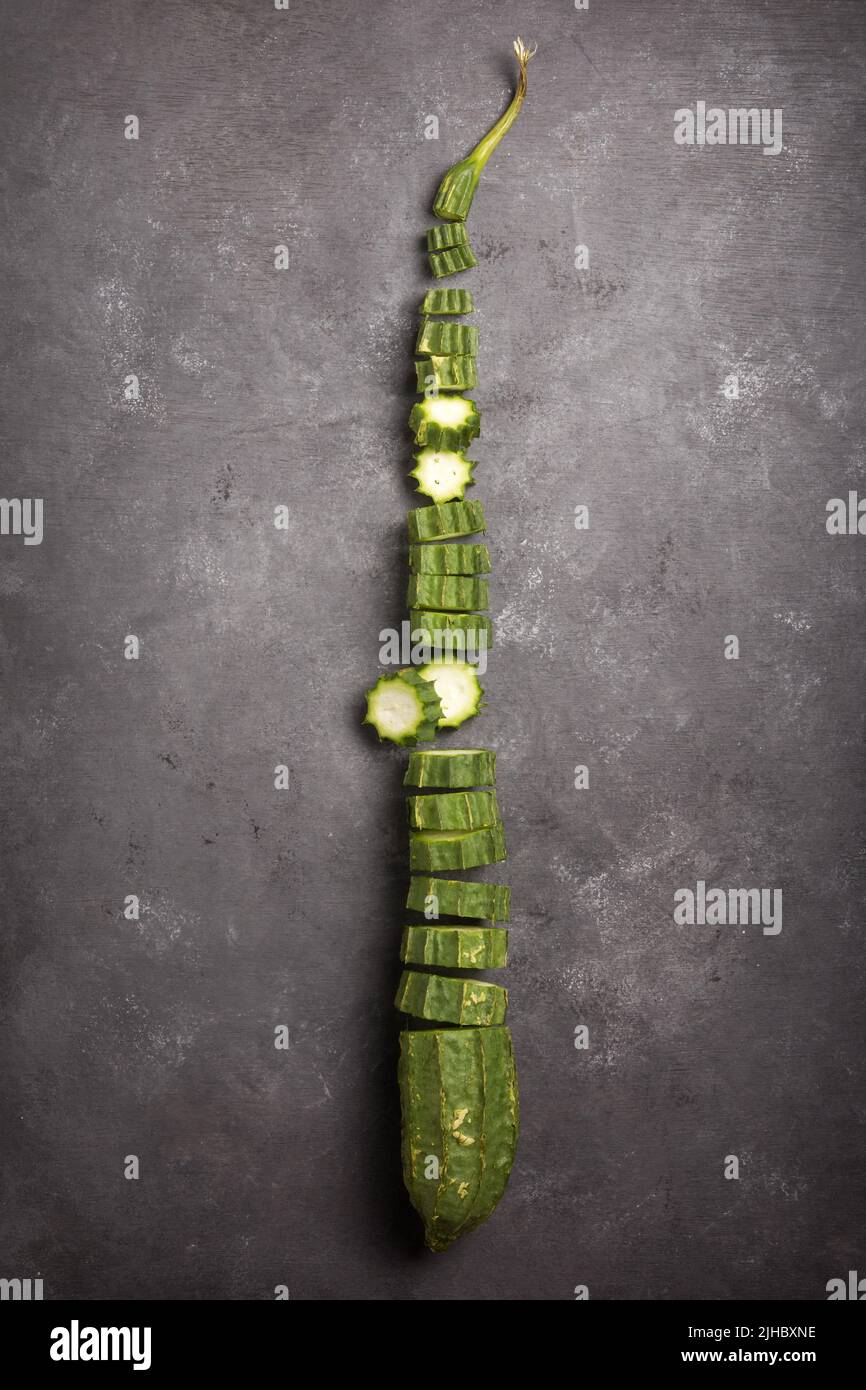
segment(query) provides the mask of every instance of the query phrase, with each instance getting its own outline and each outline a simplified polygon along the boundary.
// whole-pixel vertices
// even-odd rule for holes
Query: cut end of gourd
[[[446,750],[437,750],[436,756],[444,758],[462,757],[469,755],[474,755],[480,751],[488,751],[486,750],[464,749],[453,748]]]
[[[478,412],[473,400],[460,394],[442,394],[435,397],[428,398],[416,404],[412,411],[418,416],[441,425],[450,426],[465,426]]]
[[[463,498],[466,487],[473,484],[472,472],[475,461],[467,459],[460,451],[438,451],[431,448],[425,448],[415,455],[416,466],[408,475],[416,480],[418,492],[431,498],[434,503],[440,504]]]
[[[380,677],[374,686],[366,692],[367,709],[364,721],[375,728],[380,739],[390,741],[401,746],[413,746],[419,742],[432,741],[443,710],[434,685],[415,671],[407,670],[393,675]]]
[[[413,406],[409,419],[409,427],[414,433],[417,444],[439,450],[463,451],[480,432],[480,416],[474,401],[460,394],[443,392],[435,396],[426,398]]]
[[[419,669],[419,674],[426,680],[432,681],[442,706],[442,715],[439,721],[439,728],[456,728],[480,711],[483,693],[475,667],[468,662],[457,660],[444,660],[430,663]]]

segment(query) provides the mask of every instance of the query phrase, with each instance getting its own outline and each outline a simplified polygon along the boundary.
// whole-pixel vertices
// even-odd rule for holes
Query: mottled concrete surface
[[[827,1279],[866,1268],[861,775],[864,537],[826,535],[826,499],[865,486],[863,464],[864,7],[857,3],[594,0],[583,14],[567,0],[270,4],[263,0],[104,0],[75,4],[2,5],[6,244],[3,253],[3,495],[45,498],[43,545],[2,537],[4,1174],[2,1277],[43,1276],[47,1296],[265,1300],[284,1282],[296,1299],[570,1299],[579,1283],[596,1299],[823,1298]],[[522,1082],[523,1136],[512,1184],[494,1219],[446,1256],[425,1254],[400,1181],[393,1008],[406,867],[398,753],[358,728],[382,627],[402,619],[413,315],[427,281],[419,240],[440,173],[471,146],[508,98],[514,35],[539,42],[526,111],[487,172],[472,213],[483,424],[476,493],[488,508],[498,642],[487,681],[489,708],[470,738],[497,747],[514,898],[511,1014]],[[785,150],[677,147],[673,111],[693,102],[783,108]],[[783,889],[784,928],[674,926],[673,894],[695,882]],[[141,895],[141,921],[123,920],[125,895]],[[291,790],[274,791],[273,768],[288,763]],[[123,400],[127,374],[140,376],[141,400]],[[573,790],[575,764],[590,767],[589,790]],[[288,533],[271,524],[278,503],[290,506]],[[142,642],[138,662],[122,659],[128,633]],[[286,243],[290,269],[273,269],[273,246]],[[141,121],[138,143],[122,138],[128,113]],[[590,270],[574,269],[575,245],[590,247]],[[590,530],[574,530],[577,504],[590,506]],[[127,1154],[140,1157],[140,1180],[123,1179]],[[740,660],[723,659],[726,635],[739,636]],[[725,1155],[739,1157],[740,1180],[724,1180]],[[574,1050],[576,1025],[589,1026],[590,1049]],[[721,394],[728,374],[739,374],[739,400]]]

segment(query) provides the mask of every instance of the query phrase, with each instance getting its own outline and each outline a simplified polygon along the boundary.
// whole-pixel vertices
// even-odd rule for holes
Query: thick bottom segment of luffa
[[[433,1251],[444,1251],[455,1239],[478,1226],[493,1212],[505,1189],[514,1159],[519,1128],[519,1106],[515,1064],[509,1028],[499,1026],[401,1032],[399,1071],[402,1114],[402,1146],[404,1178],[412,1202],[424,1222],[427,1246]]]

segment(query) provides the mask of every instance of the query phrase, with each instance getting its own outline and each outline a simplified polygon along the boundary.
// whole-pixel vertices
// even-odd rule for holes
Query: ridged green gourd
[[[408,909],[423,913],[431,921],[442,915],[495,922],[509,920],[510,900],[510,887],[503,884],[446,879],[420,875],[411,877],[406,904]]]
[[[410,831],[409,840],[410,871],[415,872],[434,872],[482,867],[505,860],[507,856],[504,829],[501,822],[487,828],[470,831]]]
[[[415,403],[409,416],[409,426],[414,431],[416,444],[439,450],[465,450],[480,433],[480,416],[474,401],[470,398],[454,392],[444,392]]]
[[[457,323],[427,319],[423,321],[416,341],[415,352],[417,356],[450,355],[468,355],[477,356],[478,348],[478,329],[474,326]]]
[[[410,625],[413,631],[424,634],[416,639],[423,641],[443,652],[451,651],[459,654],[476,655],[482,650],[490,650],[493,646],[493,623],[488,616],[478,613],[447,612],[432,610],[410,609]]]
[[[404,786],[427,787],[464,788],[495,786],[496,753],[489,749],[450,749],[446,750],[414,750],[410,752],[404,780]]]
[[[464,612],[488,608],[489,603],[489,587],[487,579],[477,576],[422,573],[413,573],[410,577],[407,593],[407,605],[411,608]]]
[[[507,991],[504,987],[482,980],[468,979],[405,970],[401,977],[394,1005],[400,1011],[428,1021],[446,1022],[469,1026],[494,1026],[504,1023],[507,1011]]]
[[[490,927],[409,925],[403,929],[400,959],[407,964],[418,964],[448,968],[471,969],[497,969],[507,966],[508,931],[499,927]]]
[[[465,244],[455,246],[450,249],[428,253],[428,260],[432,274],[439,279],[462,272],[477,266],[478,262],[467,240]]]
[[[464,224],[456,223],[433,226],[427,230],[426,236],[428,252],[437,252],[458,245],[468,245],[468,233]]]
[[[444,540],[486,532],[486,524],[482,502],[475,500],[468,500],[437,505],[419,507],[408,512],[407,520],[410,542],[420,542]]]
[[[489,549],[486,545],[477,543],[462,544],[433,544],[411,545],[409,553],[409,567],[411,573],[440,575],[471,576],[489,572],[491,568]]]
[[[472,293],[468,289],[460,288],[441,287],[427,290],[419,312],[423,315],[445,314],[452,315],[464,315],[474,312],[474,303]]]
[[[403,1174],[410,1199],[423,1221],[428,1248],[444,1252],[458,1236],[473,1230],[490,1216],[503,1195],[513,1163],[519,1131],[519,1105],[516,1074],[510,1031],[504,1027],[402,1031],[398,1072],[401,1097]]]
[[[495,791],[470,790],[407,796],[407,815],[410,828],[417,831],[432,830],[451,830],[466,831],[494,826],[501,821]]]
[[[367,709],[363,723],[373,725],[381,740],[388,740],[402,746],[414,746],[417,742],[431,741],[443,716],[443,708],[433,683],[424,678],[415,669],[409,668],[381,678],[366,693]]]
[[[429,356],[415,362],[417,388],[420,393],[430,389],[463,391],[477,386],[476,357],[465,355],[445,355]]]

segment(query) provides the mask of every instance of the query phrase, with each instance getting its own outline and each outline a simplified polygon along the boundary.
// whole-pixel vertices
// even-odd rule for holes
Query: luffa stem
[[[527,85],[527,64],[537,52],[537,46],[527,47],[518,36],[513,46],[519,64],[520,74],[517,88],[509,106],[497,122],[466,158],[451,168],[442,180],[433,205],[435,215],[446,221],[464,221],[467,216],[480,176],[490,156],[514,123],[524,101]]]

